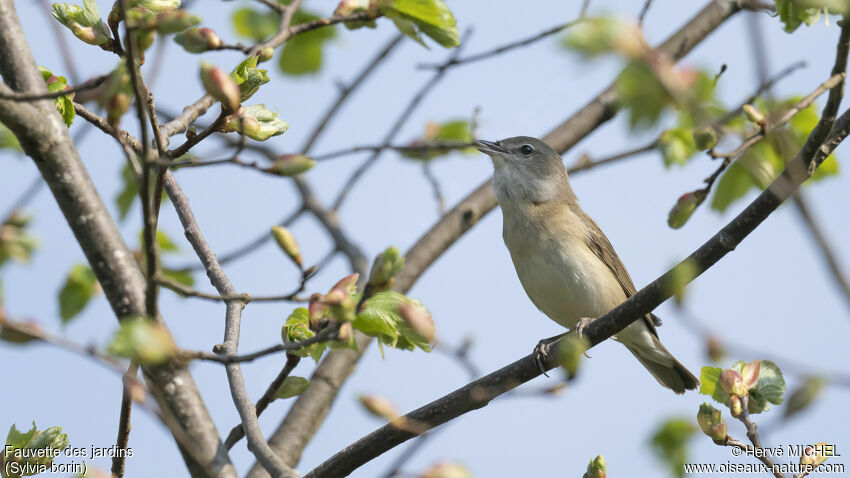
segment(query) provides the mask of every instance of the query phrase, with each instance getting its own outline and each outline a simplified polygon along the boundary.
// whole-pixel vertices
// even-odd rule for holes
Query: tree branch
[[[829,137],[818,140],[818,126],[813,130],[806,145],[812,142],[811,147],[804,147],[794,158],[783,173],[741,213],[687,258],[621,304],[592,322],[582,332],[591,347],[609,338],[654,309],[673,295],[676,288],[684,285],[675,270],[685,264],[694,270],[693,276],[687,278],[688,284],[730,252],[762,222],[805,181],[832,151],[850,132],[850,109],[841,116]],[[533,353],[513,363],[469,384],[382,427],[342,450],[307,474],[305,478],[344,476],[377,456],[421,433],[398,425],[413,422],[423,425],[422,429],[427,430],[449,421],[469,411],[484,407],[493,399],[540,375]],[[546,371],[559,366],[557,352],[560,341],[544,347],[543,361]],[[822,119],[819,125],[829,120]]]
[[[433,75],[412,98],[408,104],[395,121],[385,136],[382,143],[385,146],[389,145],[425,97],[439,82],[443,77],[446,71],[448,63],[457,58],[470,35],[468,30],[464,36],[465,38],[461,45],[455,48],[450,55],[443,67],[437,69]],[[377,150],[359,166],[344,184],[333,203],[331,207],[331,211],[338,211],[351,190],[364,173],[375,164],[380,157],[382,150]]]
[[[275,477],[299,477],[297,473],[280,460],[267,444],[258,423],[256,414],[247,392],[239,363],[234,362],[224,365],[227,375],[232,397],[245,429],[251,451],[267,471]],[[189,206],[188,200],[171,173],[167,171],[164,176],[164,186],[183,226],[187,238],[204,265],[211,283],[221,295],[230,296],[238,293],[222,269],[209,245],[206,241]],[[246,303],[240,300],[227,300],[226,307],[224,341],[221,348],[222,353],[228,355],[237,355],[241,321],[241,313]]]
[[[299,418],[294,418],[291,411],[269,440],[272,447],[290,464],[297,464],[301,452],[317,429],[334,399],[341,384],[351,372],[359,356],[347,351],[331,353],[322,363],[314,375],[314,385],[299,397],[292,409],[299,411]],[[489,180],[471,193],[431,228],[405,255],[405,266],[396,278],[395,289],[403,293],[408,291],[429,266],[457,240],[497,204]],[[573,146],[596,128],[614,116],[618,108],[615,85],[611,86],[571,117],[543,138],[558,151],[563,152]],[[681,58],[730,17],[741,9],[739,2],[732,0],[713,0],[700,12],[656,49],[677,60]],[[258,478],[264,475],[259,467],[254,466],[248,474],[248,478]]]
[[[258,418],[273,400],[274,402],[276,392],[300,361],[300,357],[296,355],[288,354],[286,363],[276,378],[270,383],[262,397],[258,400],[255,407]],[[229,450],[244,437],[244,429],[240,423],[232,428],[223,445]]]
[[[117,317],[145,316],[144,295],[144,279],[95,188],[52,101],[44,100],[23,104],[0,99],[0,119],[18,138],[24,151],[34,159],[85,254]],[[237,472],[220,446],[217,432],[188,370],[177,364],[145,369],[145,375],[160,408],[178,418],[181,429],[171,432],[184,434],[190,439],[183,441],[192,451],[180,445],[193,476],[235,477]],[[17,92],[44,93],[46,87],[24,36],[11,0],[0,0],[0,52],[0,72],[7,83]]]

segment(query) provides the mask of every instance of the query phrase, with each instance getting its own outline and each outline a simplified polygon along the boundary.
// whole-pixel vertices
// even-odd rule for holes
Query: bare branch
[[[69,87],[62,91],[43,93],[28,93],[8,94],[0,93],[0,99],[20,102],[41,100],[46,99],[53,99],[96,88],[103,84],[110,75],[99,75],[75,87]]]
[[[815,218],[802,191],[797,191],[793,197],[794,203],[801,217],[824,260],[829,270],[836,285],[843,295],[846,301],[850,304],[850,281],[840,266],[837,256],[820,225]]]
[[[347,100],[352,93],[373,73],[382,62],[388,58],[390,54],[405,36],[399,33],[390,40],[359,73],[351,82],[341,88],[335,101],[328,109],[319,121],[313,130],[302,148],[302,154],[307,155],[336,113]]]
[[[383,141],[383,145],[389,145],[425,97],[439,82],[443,77],[447,69],[448,64],[460,54],[464,45],[470,35],[470,31],[466,31],[462,44],[454,49],[447,60],[420,89],[413,97],[386,134]],[[364,173],[374,165],[380,157],[382,150],[377,150],[357,168],[344,184],[333,203],[330,211],[338,211],[343,202],[351,190]]]
[[[283,383],[300,361],[300,357],[289,353],[285,364],[276,378],[270,383],[262,397],[257,402],[255,407],[258,418],[261,415],[271,402],[275,400],[275,395],[277,391]],[[229,450],[244,437],[244,430],[241,424],[233,426],[223,445]]]
[[[83,165],[64,124],[52,102],[45,100],[23,104],[0,99],[0,119],[18,138],[24,151],[34,159],[83,250],[117,317],[121,318],[145,315],[144,296],[145,284],[139,269]],[[144,369],[152,392],[165,414],[179,416],[179,427],[172,428],[172,432],[180,442],[189,469],[194,476],[236,477],[236,472],[226,454],[221,450],[217,432],[188,370],[179,364]],[[46,87],[25,38],[11,0],[0,0],[0,52],[0,72],[7,83],[17,92],[44,93]]]
[[[239,363],[234,361],[225,365],[227,375],[232,397],[238,411],[248,438],[250,449],[266,470],[275,477],[298,477],[297,473],[279,459],[267,444],[257,421],[257,416],[246,390]],[[164,184],[184,229],[187,238],[204,265],[211,283],[222,296],[230,296],[237,293],[235,289],[217,261],[214,253],[205,239],[189,206],[188,200],[171,174],[166,172],[164,178]],[[246,304],[238,300],[228,300],[226,304],[225,327],[225,339],[221,348],[224,355],[237,355],[242,310]]]
[[[113,457],[111,471],[114,478],[122,478],[125,472],[126,450],[128,449],[129,435],[132,427],[130,420],[133,400],[130,382],[135,380],[139,369],[138,364],[131,362],[126,372],[122,381],[122,397],[119,418],[119,425],[116,446],[120,452]]]

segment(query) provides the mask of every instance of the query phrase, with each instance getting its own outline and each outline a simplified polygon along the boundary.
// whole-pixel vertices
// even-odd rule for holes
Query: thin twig
[[[444,152],[474,147],[474,143],[455,141],[435,141],[420,144],[402,145],[392,145],[388,144],[376,145],[363,145],[351,147],[312,156],[312,160],[323,161],[332,159],[361,152],[368,152],[379,153],[386,150],[391,150],[399,152],[403,154],[416,153]]]
[[[297,351],[314,344],[335,340],[339,331],[338,325],[334,326],[329,326],[322,330],[312,337],[296,342],[275,345],[252,353],[240,355],[226,354],[220,354],[201,351],[180,350],[179,355],[183,360],[198,360],[215,362],[227,365],[248,362],[279,352],[288,351]]]
[[[56,44],[58,47],[63,63],[68,75],[71,79],[73,83],[77,83],[80,79],[68,44],[66,40],[64,28],[61,27],[59,22],[51,15],[51,3],[47,0],[39,0],[39,10],[43,12],[50,27],[56,39]]]
[[[812,104],[816,98],[827,91],[834,91],[835,86],[843,83],[846,73],[839,73],[834,75],[797,103],[793,107],[786,111],[776,119],[767,123],[756,132],[743,141],[737,148],[727,153],[718,153],[710,150],[709,155],[715,158],[722,158],[723,160],[716,170],[704,180],[706,186],[701,190],[708,193],[723,171],[745,152],[776,129],[788,123],[798,113]]]
[[[60,91],[44,93],[27,93],[5,94],[0,91],[0,99],[20,102],[33,101],[48,99],[53,99],[74,94],[78,92],[89,90],[96,88],[103,84],[110,75],[100,75],[90,79],[79,85],[74,87],[69,87],[64,90]]]
[[[833,249],[820,225],[815,218],[802,191],[797,191],[793,196],[793,200],[797,210],[801,217],[824,260],[829,270],[836,285],[842,293],[846,301],[850,304],[850,282],[841,267],[838,260],[837,255]]]
[[[159,316],[158,305],[158,287],[154,279],[158,275],[159,253],[156,237],[157,220],[152,199],[151,182],[151,167],[147,162],[151,156],[151,151],[148,136],[147,120],[148,114],[146,107],[147,97],[137,60],[142,53],[136,44],[135,28],[128,23],[125,23],[126,47],[125,57],[136,101],[136,107],[140,130],[140,138],[143,150],[142,156],[145,160],[142,165],[142,175],[139,187],[139,196],[142,204],[143,236],[143,248],[145,255],[145,270],[146,282],[145,299],[146,313],[148,317],[155,317]],[[121,16],[126,18],[126,14],[129,10],[128,0],[119,0]],[[116,41],[120,40],[116,35]]]
[[[460,46],[456,47],[442,67],[437,69],[433,75],[420,89],[414,96],[393,124],[383,139],[382,145],[389,145],[428,93],[436,86],[446,73],[449,63],[458,57],[471,34],[469,29],[464,35],[464,39]],[[333,203],[331,211],[338,211],[349,193],[363,174],[375,164],[380,157],[382,150],[377,150],[359,166],[344,184]]]
[[[112,465],[111,470],[113,478],[123,478],[125,471],[125,465],[129,440],[129,435],[132,427],[130,422],[133,400],[130,381],[135,380],[139,368],[137,363],[131,362],[126,372],[122,381],[122,397],[119,418],[119,422],[118,435],[116,441],[116,446],[119,451],[112,459]]]
[[[642,26],[646,16],[652,4],[652,0],[645,0],[643,7],[642,7],[638,16],[638,24],[641,28]]]
[[[270,383],[262,397],[256,403],[255,407],[257,416],[261,415],[271,402],[275,400],[275,395],[277,391],[286,379],[291,373],[300,361],[299,355],[287,354],[287,361],[276,378]],[[244,429],[240,423],[232,428],[224,442],[224,446],[229,450],[244,437]]]
[[[418,65],[418,69],[430,69],[439,70],[463,64],[467,64],[487,59],[518,48],[530,45],[578,24],[585,20],[585,9],[589,1],[586,1],[579,18],[569,22],[557,25],[541,32],[526,38],[516,41],[479,53],[464,57],[452,59],[445,63],[441,64],[437,64],[427,63]]]
[[[431,161],[426,161],[422,163],[423,170],[423,174],[431,186],[434,198],[437,203],[438,213],[441,216],[445,214],[446,210],[444,197],[442,193],[442,189],[438,179],[434,174],[431,168]]]
[[[397,34],[389,41],[359,73],[356,77],[347,84],[340,88],[337,98],[321,118],[310,134],[302,149],[302,154],[307,155],[313,146],[337,112],[350,96],[371,74],[377,70],[378,65],[388,58],[390,54],[405,36],[402,34]]]
[[[226,116],[226,114],[222,111],[213,123],[207,128],[200,133],[188,139],[181,145],[173,150],[169,151],[167,155],[170,158],[178,158],[184,155],[193,147],[208,137],[215,132],[219,131],[224,124]]]

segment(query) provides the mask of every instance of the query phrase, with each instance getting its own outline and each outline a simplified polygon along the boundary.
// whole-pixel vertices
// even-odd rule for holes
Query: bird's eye
[[[527,156],[531,155],[534,151],[533,147],[531,145],[525,144],[526,145],[522,145],[520,149],[520,153],[525,156]]]

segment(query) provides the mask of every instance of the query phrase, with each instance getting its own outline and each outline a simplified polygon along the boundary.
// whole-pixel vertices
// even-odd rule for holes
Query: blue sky
[[[580,475],[591,457],[603,453],[613,476],[659,476],[665,473],[646,443],[660,421],[675,415],[692,419],[705,397],[692,392],[679,397],[659,387],[621,345],[606,342],[592,351],[578,378],[560,397],[502,398],[447,425],[404,468],[419,472],[435,461],[457,460],[481,477]],[[812,373],[842,370],[847,360],[848,308],[793,207],[783,206],[728,256],[689,287],[686,305],[691,314],[724,339],[766,352],[763,356],[729,356],[727,366],[737,360],[789,357],[812,366]],[[403,143],[421,135],[426,122],[468,117],[480,106],[479,136],[488,140],[519,135],[541,136],[559,124],[611,81],[623,64],[614,58],[586,61],[561,49],[554,37],[524,49],[449,71],[397,137]],[[451,345],[473,336],[472,360],[487,373],[529,353],[539,339],[562,332],[525,297],[501,239],[501,214],[494,210],[432,266],[409,293],[430,307],[441,339]],[[641,288],[709,238],[755,196],[753,192],[722,215],[703,207],[678,231],[666,227],[667,211],[681,194],[699,187],[716,166],[700,155],[684,167],[665,169],[658,153],[651,153],[573,177],[573,185],[584,209],[597,220]],[[75,447],[114,445],[121,391],[120,378],[90,361],[44,345],[23,348],[1,345],[4,390],[0,394],[0,430],[12,424],[62,425]],[[373,345],[343,388],[323,427],[306,450],[298,470],[304,472],[382,423],[363,412],[356,399],[361,392],[383,395],[407,412],[468,382],[465,371],[446,355],[388,351],[383,359]],[[72,265],[85,259],[46,188],[26,210],[34,216],[32,231],[42,242],[30,265],[10,264],[2,270],[5,307],[12,317],[31,318],[82,343],[106,344],[117,324],[103,296],[96,298],[73,323],[61,327],[56,295]],[[212,247],[221,254],[246,243],[298,206],[297,193],[288,181],[229,166],[180,170],[177,176]],[[437,220],[436,206],[420,166],[388,151],[358,185],[341,211],[342,224],[371,257],[391,244],[405,250]],[[296,152],[336,93],[335,83],[349,80],[395,32],[391,22],[379,21],[377,30],[339,31],[325,53],[325,68],[317,75],[296,79],[275,73],[254,99],[280,111],[291,130],[267,143],[281,152]],[[334,119],[314,151],[319,153],[362,144],[376,144],[430,73],[415,69],[419,62],[440,62],[449,53],[437,46],[427,50],[407,39]],[[475,26],[465,51],[476,53],[575,18],[581,2],[538,2],[518,7],[516,2],[449,2],[462,29]],[[768,49],[766,59],[773,73],[801,59],[808,64],[775,87],[777,96],[804,95],[829,76],[839,29],[819,23],[788,36],[776,19],[763,14],[758,17]],[[746,14],[739,14],[702,43],[683,63],[713,71],[729,65],[719,84],[719,95],[731,106],[747,96],[757,84],[746,30],[753,27]],[[828,387],[817,405],[786,425],[778,422],[781,406],[757,419],[771,428],[762,441],[775,447],[824,441],[843,446],[848,443],[847,388]],[[224,306],[203,301],[184,300],[162,291],[161,311],[181,347],[207,351],[222,338]],[[152,88],[160,106],[175,112],[199,96],[198,64],[202,58],[229,69],[240,57],[227,51],[191,56],[172,44],[166,52],[166,69]],[[130,442],[136,455],[127,462],[127,475],[173,475],[183,463],[166,428],[138,409]],[[272,243],[225,268],[237,288],[258,295],[288,292],[297,282],[297,272]],[[823,224],[845,270],[850,270],[850,228],[845,207],[850,201],[848,174],[805,188],[817,219]],[[113,214],[123,156],[113,141],[94,131],[78,145],[84,161]],[[451,206],[493,174],[485,156],[456,154],[432,165]],[[244,312],[240,351],[253,351],[274,343],[293,305],[251,303]],[[238,420],[221,365],[201,363],[190,366],[220,433],[225,434]],[[665,322],[659,333],[667,347],[695,373],[707,363],[702,344],[673,305],[665,302],[656,312]],[[624,117],[617,117],[564,155],[569,166],[584,152],[597,158],[646,143],[658,132],[630,135]],[[16,2],[37,62],[61,73],[62,64],[40,2]],[[655,1],[645,22],[646,37],[656,44],[700,8],[703,2]],[[5,210],[38,173],[30,159],[1,153],[0,210]],[[364,154],[322,163],[306,175],[320,198],[328,204]],[[315,219],[305,216],[292,227],[308,264],[318,262],[332,246]],[[114,56],[78,42],[66,31],[78,68],[86,78],[113,69]],[[284,361],[275,355],[242,367],[251,397],[259,397]],[[700,435],[693,438],[689,463],[749,463]],[[228,19],[239,3],[208,4],[198,1],[192,9],[225,38],[235,38]],[[194,261],[171,207],[164,205],[160,225],[185,251],[171,262]],[[323,291],[348,272],[346,260],[338,256],[310,284],[310,290]],[[590,13],[613,12],[634,18],[643,1],[592,1]],[[353,476],[370,477],[383,473],[401,450],[401,446],[357,471]],[[259,420],[264,432],[271,433],[285,412],[286,402],[275,402]],[[137,206],[121,225],[126,241],[135,248],[141,223]],[[242,441],[230,455],[242,473],[254,462]],[[337,2],[306,0],[305,8],[329,14]],[[211,140],[198,149],[206,157],[221,157],[221,142]],[[556,384],[558,375],[524,385],[529,390]],[[309,377],[314,364],[303,360],[294,374]],[[203,274],[196,274],[197,288],[212,291]],[[743,428],[730,422],[730,435],[744,437]],[[844,145],[837,150],[842,167],[848,152]],[[789,388],[800,382],[798,375],[787,374]],[[109,460],[95,459],[92,464],[108,469]],[[108,11],[112,3],[100,0],[101,11]]]

